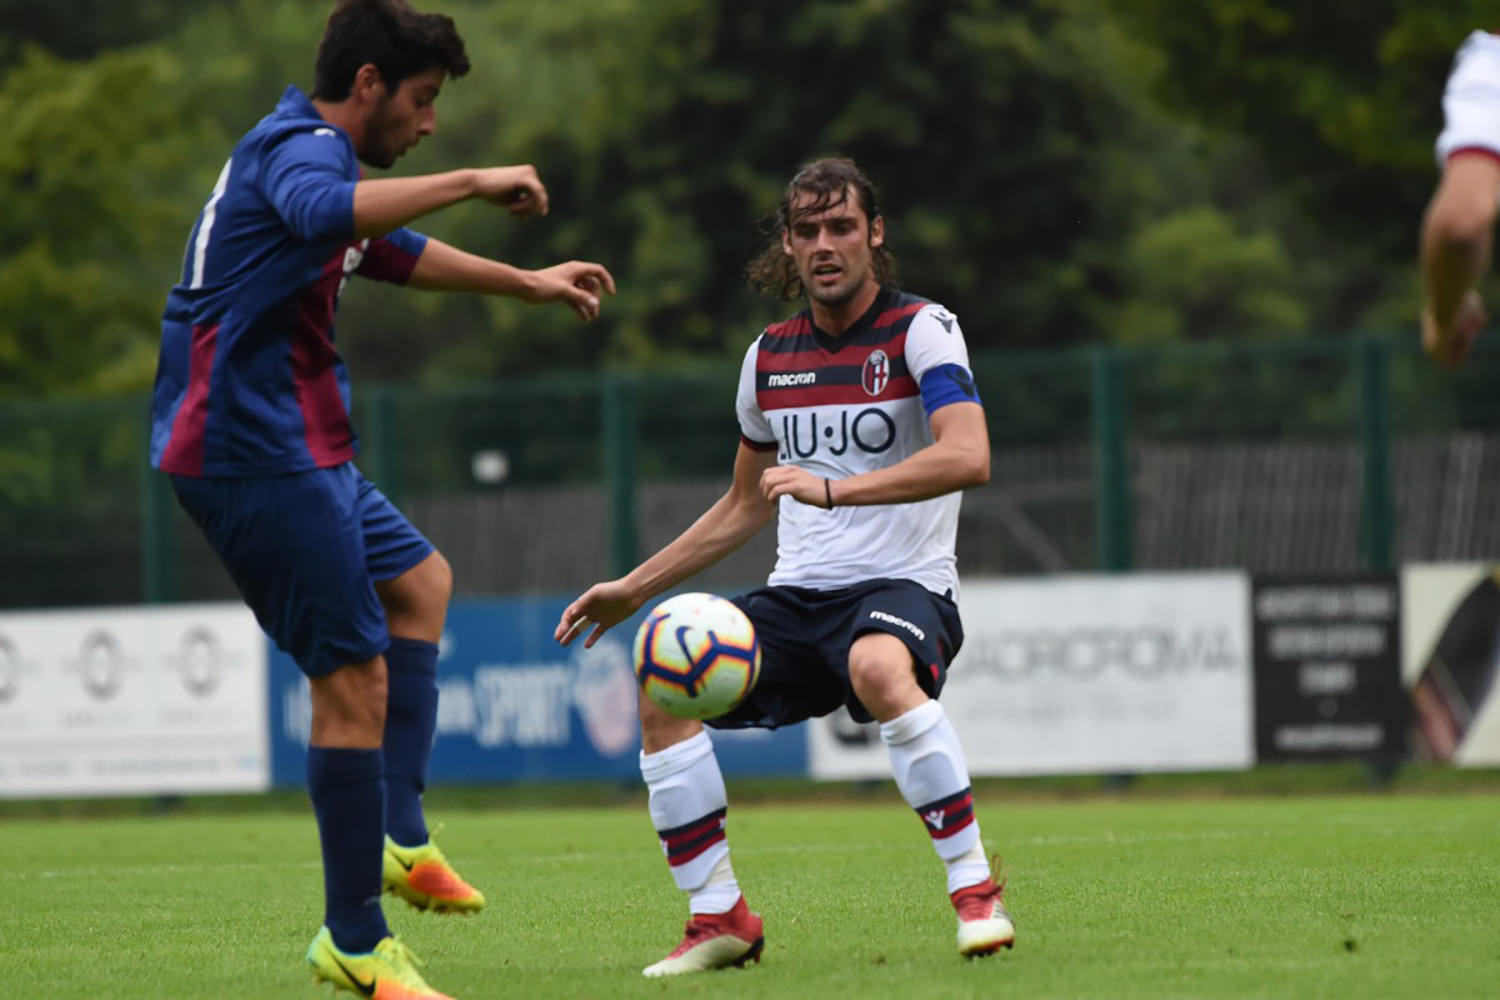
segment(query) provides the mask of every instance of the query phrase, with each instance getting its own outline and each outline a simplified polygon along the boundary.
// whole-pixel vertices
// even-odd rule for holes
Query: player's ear
[[[870,222],[870,247],[881,247],[884,242],[884,227],[883,216],[878,215]]]
[[[786,256],[794,256],[790,240],[789,230],[785,227],[780,230],[781,240],[781,245]]]
[[[356,72],[351,90],[351,95],[368,100],[374,100],[382,96],[385,90],[385,85],[379,69],[374,63],[364,63]]]

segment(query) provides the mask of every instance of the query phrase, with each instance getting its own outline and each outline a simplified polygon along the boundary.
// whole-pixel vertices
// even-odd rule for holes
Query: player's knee
[[[416,602],[427,608],[438,607],[445,610],[452,596],[454,584],[453,572],[450,564],[440,552],[434,550],[431,555],[414,569],[415,577],[412,588]]]
[[[420,563],[394,579],[377,586],[392,632],[401,635],[421,634],[441,629],[453,591],[453,573],[450,565],[440,552],[434,551]]]
[[[899,648],[892,650],[883,644],[878,648],[851,649],[849,661],[849,675],[851,688],[862,704],[878,717],[884,714],[884,708],[905,704],[916,685],[910,654],[897,640]]]
[[[330,674],[313,680],[311,684],[313,743],[329,746],[379,746],[383,737],[388,697],[387,673],[383,660],[377,659],[368,663],[350,665],[337,669]]]

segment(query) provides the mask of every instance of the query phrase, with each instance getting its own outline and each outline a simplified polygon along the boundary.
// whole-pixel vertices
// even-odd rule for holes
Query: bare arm
[[[869,505],[920,501],[988,482],[990,461],[988,432],[982,407],[974,402],[956,402],[936,410],[930,419],[935,442],[894,465],[828,482],[797,466],[778,466],[766,469],[761,480],[761,492],[771,502],[786,494],[802,502],[823,508],[831,495],[833,505]]]
[[[602,265],[573,261],[536,271],[523,270],[504,263],[475,255],[430,237],[413,269],[407,285],[418,289],[516,296],[527,302],[565,301],[584,321],[598,317],[601,292],[615,293],[614,277]]]
[[[565,610],[555,631],[555,637],[565,645],[592,624],[593,629],[584,644],[591,647],[605,631],[631,615],[648,600],[723,558],[744,543],[774,518],[775,506],[762,495],[759,486],[763,473],[775,463],[775,451],[755,451],[742,443],[736,455],[733,482],[727,492],[681,535],[622,578],[594,585]]]
[[[1500,196],[1500,161],[1483,154],[1458,155],[1449,161],[1423,219],[1420,258],[1424,290],[1422,322],[1424,346],[1437,360],[1450,365],[1460,363],[1486,317],[1475,287],[1488,268],[1491,256],[1497,201]]]
[[[508,207],[512,215],[547,214],[548,206],[546,191],[533,167],[523,165],[490,168],[466,169],[414,177],[361,180],[355,185],[353,209],[356,238],[384,235],[411,221],[463,200],[478,197]]]

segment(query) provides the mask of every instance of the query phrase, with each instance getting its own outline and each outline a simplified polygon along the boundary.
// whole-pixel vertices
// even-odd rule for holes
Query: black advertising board
[[[1253,577],[1251,609],[1256,744],[1259,761],[1349,758],[1393,760],[1404,752],[1409,703],[1400,676],[1400,586],[1395,574],[1362,574],[1358,575],[1262,576]]]

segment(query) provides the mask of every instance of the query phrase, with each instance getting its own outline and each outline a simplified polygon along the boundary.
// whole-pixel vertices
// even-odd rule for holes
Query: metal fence
[[[1387,568],[1401,561],[1500,557],[1500,435],[1500,351],[1481,350],[1460,373],[1440,371],[1408,342],[1376,338],[1329,339],[975,357],[994,449],[991,483],[966,495],[960,529],[960,567],[968,574],[1231,567],[1267,572]],[[738,433],[733,412],[735,364],[686,371],[556,378],[439,389],[384,385],[356,387],[356,422],[364,438],[360,465],[448,555],[463,594],[565,594],[629,567],[691,523],[726,487]],[[27,607],[219,599],[233,596],[231,586],[174,502],[164,477],[147,469],[144,398],[29,403],[0,408],[0,530],[3,536],[0,606]],[[774,558],[774,532],[768,531],[698,579],[704,588],[729,589],[763,580]]]

